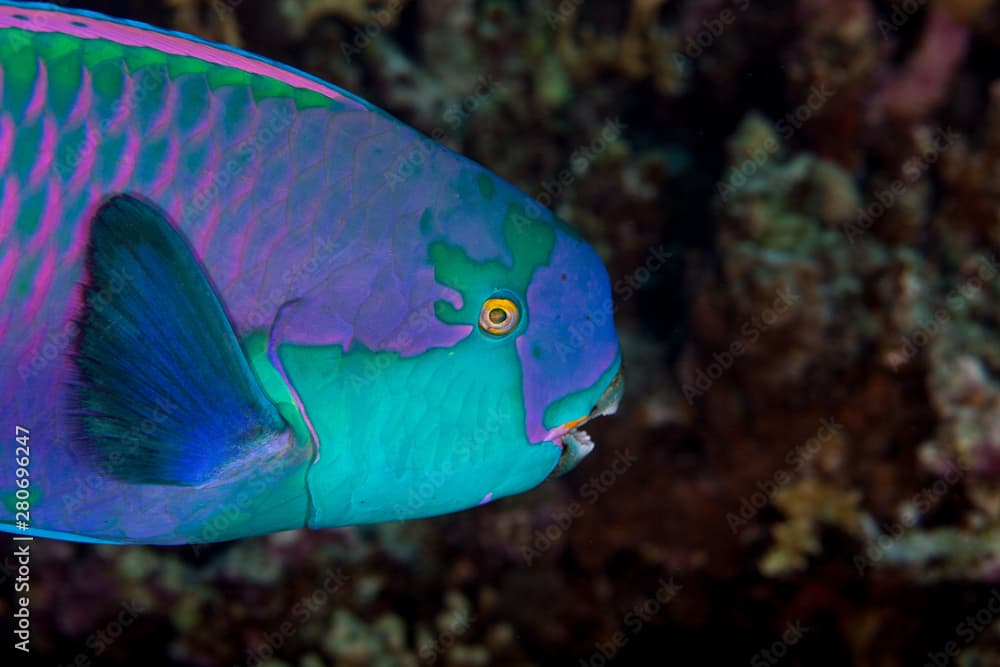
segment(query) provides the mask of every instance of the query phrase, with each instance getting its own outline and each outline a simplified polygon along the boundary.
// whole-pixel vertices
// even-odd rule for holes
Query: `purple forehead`
[[[596,252],[584,241],[559,232],[550,264],[537,270],[533,277],[527,293],[528,329],[516,342],[522,367],[526,410],[526,427],[531,442],[542,442],[555,424],[546,426],[543,422],[544,412],[552,403],[568,395],[592,387],[614,361],[618,352],[617,336],[614,329],[610,285],[606,271]]]

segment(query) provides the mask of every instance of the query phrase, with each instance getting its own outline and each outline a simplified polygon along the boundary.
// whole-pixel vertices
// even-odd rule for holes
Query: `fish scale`
[[[611,291],[600,259],[581,238],[518,190],[354,96],[306,75],[244,53],[140,25],[44,5],[0,2],[0,84],[0,397],[0,430],[23,424],[33,431],[32,521],[38,534],[84,540],[163,543],[211,541],[308,525],[339,525],[448,512],[523,490],[543,480],[560,458],[559,423],[543,422],[541,408],[572,394],[557,413],[587,411],[605,398],[621,362],[612,320],[606,317],[587,348],[593,359],[560,366],[553,344],[569,337],[570,313],[605,307]],[[143,445],[176,432],[225,437],[227,426],[258,440],[218,442],[232,459],[254,462],[223,475],[212,451],[189,447],[198,458],[168,470],[106,468],[99,443],[134,416],[132,431]],[[563,279],[544,292],[567,316],[565,322],[525,316],[523,330],[548,357],[529,366],[512,339],[502,344],[477,330],[476,310],[492,290],[515,289],[528,310],[543,311],[528,289],[533,273],[556,256]],[[182,359],[231,359],[203,350],[200,333],[218,330],[191,319],[215,300],[240,351],[234,369],[249,363],[238,392],[210,391],[210,384],[236,375],[176,365]],[[202,275],[149,275],[146,292],[135,291],[136,276],[114,274],[119,266],[167,270],[189,253]],[[201,397],[180,414],[140,393],[156,389]],[[0,489],[14,478],[13,442],[0,431]],[[125,377],[128,400],[100,409],[93,407]],[[99,337],[90,328],[108,313],[130,312],[129,326],[104,324]],[[12,494],[0,495],[0,529],[9,530],[13,520]],[[482,431],[495,401],[504,405],[502,425]],[[431,494],[413,503],[410,487],[430,483]],[[155,234],[131,250],[123,234]],[[116,354],[101,349],[108,339],[127,345]],[[206,422],[218,406],[230,406],[215,424]],[[578,275],[587,290],[569,293]],[[158,312],[178,314],[175,320],[157,321]],[[107,294],[110,312],[93,305]],[[528,392],[541,407],[524,408]]]
[[[264,250],[274,246],[292,225],[299,226],[303,221],[287,219],[280,209],[287,198],[291,178],[287,166],[290,161],[284,150],[271,150],[272,144],[261,146],[252,161],[235,175],[236,180],[248,179],[252,198],[231,217],[243,220],[261,218],[271,220],[269,224],[255,226],[249,233],[234,226],[224,227],[212,237],[200,234],[200,230],[218,224],[211,216],[200,216],[202,206],[171,211],[171,194],[175,191],[205,193],[212,185],[197,180],[212,172],[205,163],[205,154],[213,148],[220,152],[219,162],[225,164],[239,148],[240,141],[228,146],[209,145],[212,134],[205,129],[192,135],[184,134],[184,128],[193,129],[201,120],[193,114],[180,114],[174,127],[158,140],[144,141],[135,155],[104,150],[96,151],[89,192],[62,205],[60,215],[78,219],[78,226],[86,223],[85,211],[93,208],[112,183],[122,161],[139,166],[119,189],[144,193],[163,200],[169,212],[177,218],[197,243],[196,250],[207,259],[205,264],[219,267],[220,284],[236,293],[237,304],[242,293],[257,294],[269,287],[249,280],[268,259]],[[104,105],[132,107],[142,111],[145,105],[152,109],[163,103],[173,90],[185,102],[181,107],[190,109],[209,106],[207,79],[204,74],[185,74],[156,86],[148,84],[158,76],[158,66],[137,67],[130,62],[127,53],[121,61],[99,61],[90,66],[99,73],[123,63],[134,88],[133,99],[109,98],[106,88],[100,96],[94,91],[90,93]],[[44,115],[60,126],[59,136],[48,150],[38,135],[42,120],[18,126],[15,162],[26,163],[25,156],[34,155],[29,172],[39,163],[52,161],[57,156],[72,160],[81,142],[75,126],[63,124],[51,108]],[[26,226],[40,222],[52,179],[36,188],[25,187],[20,191],[19,204],[22,210],[14,236],[14,241],[36,243],[43,237]],[[283,126],[288,100],[264,100],[240,115],[254,119],[246,127],[249,137],[258,137],[268,123]],[[124,143],[125,137],[132,130],[145,137],[152,127],[142,127],[154,114],[138,114],[115,133],[107,132],[100,137],[101,145],[113,149]],[[73,102],[80,95],[59,95],[61,76],[51,76],[45,87],[51,98],[61,97],[63,114],[70,115]],[[328,113],[318,111],[316,119],[296,118],[295,124],[311,126],[309,132],[299,131],[306,142],[329,123]],[[61,258],[70,251],[72,238],[80,236],[72,225],[63,225],[59,230],[58,246]],[[239,256],[243,262],[232,262],[230,249],[234,246],[261,249],[256,256]],[[222,209],[220,219],[226,219],[226,209],[234,203],[221,191],[211,202]],[[279,254],[275,261],[279,263],[301,263],[307,259],[304,253],[290,259]],[[29,280],[34,273],[29,265],[18,272],[13,281]],[[273,144],[290,143],[292,133],[284,129]],[[12,85],[5,90],[5,99],[19,98],[17,87]],[[169,166],[174,159],[188,168],[176,170],[163,168],[165,159]],[[322,193],[312,182],[297,188],[303,193],[310,191]],[[363,192],[364,200],[356,203],[359,207],[373,200],[375,192]],[[37,46],[43,63],[47,56],[44,43]],[[308,199],[299,197],[298,209],[308,209]],[[21,303],[4,300],[4,308],[17,308]],[[368,235],[366,239],[373,247],[382,239]],[[65,274],[64,282],[75,282],[80,276]],[[369,215],[374,219],[384,220],[388,217],[372,211]],[[373,140],[384,137],[385,130],[375,130]],[[340,149],[353,157],[357,152],[344,150],[349,144],[345,142]],[[4,179],[24,179],[14,172]],[[232,114],[233,105],[231,97],[226,104]],[[322,234],[328,223],[312,233]],[[35,82],[31,95],[42,88]],[[73,77],[71,83],[84,82],[80,77]],[[100,119],[104,109],[93,109]],[[360,189],[351,186],[348,191],[352,195]],[[7,113],[17,114],[17,105]],[[26,47],[21,53],[27,54],[32,50]],[[246,286],[239,284],[241,280],[251,284]],[[71,57],[64,51],[61,58]]]
[[[297,134],[301,142],[329,132],[331,111],[319,108],[295,110],[289,98],[245,98],[242,110],[235,102],[242,92],[221,87],[211,92],[205,74],[188,73],[159,80],[162,64],[142,64],[141,49],[90,48],[91,42],[28,33],[16,60],[3,59],[3,117],[14,119],[30,109],[17,123],[10,166],[3,174],[4,191],[17,191],[14,232],[4,240],[5,254],[16,266],[8,287],[0,293],[0,308],[13,317],[0,344],[0,357],[18,361],[0,380],[0,395],[12,395],[20,368],[32,367],[50,336],[63,330],[80,305],[74,287],[81,279],[80,253],[73,246],[92,211],[109,190],[122,163],[138,166],[118,188],[158,198],[191,238],[234,313],[239,313],[263,291],[286,291],[280,281],[264,284],[267,264],[294,265],[306,263],[314,249],[301,245],[280,245],[290,227],[305,221],[285,219],[283,203],[292,177],[287,154],[272,150],[273,144],[291,144],[294,125],[308,126]],[[206,193],[206,152],[215,148],[223,165],[240,150],[245,137],[260,144],[233,179],[248,181],[249,201],[234,201],[222,186],[211,192],[212,205],[177,208],[172,193]],[[95,150],[87,189],[63,199],[51,197],[88,143],[94,144],[83,129],[87,120],[99,126],[110,108],[136,109],[117,128],[108,124]],[[229,116],[244,118],[245,134],[228,145],[213,144],[213,125],[201,112],[211,107],[210,96],[224,95]],[[33,378],[40,384],[57,386],[68,378],[66,363],[56,360],[42,364]],[[78,258],[73,269],[39,282],[48,258],[61,263],[72,254]],[[180,108],[200,111],[177,114],[163,125],[154,111],[173,94]],[[18,420],[43,422],[44,400],[20,408]],[[313,220],[308,234],[316,237],[332,231],[332,220]],[[129,132],[152,138],[137,145],[134,153],[123,152]],[[272,321],[282,298],[258,315],[254,325]],[[177,148],[176,161],[186,169],[163,169],[172,142]],[[93,75],[85,78],[66,61],[88,61]],[[77,221],[48,229],[41,225],[47,213],[50,219]],[[73,119],[76,100],[89,97],[94,101]],[[51,141],[44,141],[45,122],[58,129]],[[43,458],[67,456],[62,447],[52,447]],[[16,421],[10,410],[1,410],[0,424]],[[65,428],[58,418],[45,420],[53,432]],[[0,475],[12,473],[9,456],[0,463]],[[32,184],[29,175],[41,166],[45,177]],[[236,221],[264,219],[269,223],[246,227]],[[114,498],[116,485],[110,482],[102,495]],[[323,194],[311,184],[298,193]],[[353,189],[340,187],[338,196],[345,200]],[[127,72],[115,87],[112,72]],[[247,256],[232,252],[234,246],[251,250]],[[355,153],[346,142],[340,149],[350,157]],[[31,61],[48,74],[39,78]],[[200,214],[211,212],[217,207],[218,219]],[[198,233],[205,228],[215,228],[211,236]],[[156,124],[162,124],[159,142],[155,134]],[[289,175],[287,180],[272,178],[279,173]],[[101,81],[101,91],[95,90],[95,79]],[[292,123],[283,120],[297,113]]]

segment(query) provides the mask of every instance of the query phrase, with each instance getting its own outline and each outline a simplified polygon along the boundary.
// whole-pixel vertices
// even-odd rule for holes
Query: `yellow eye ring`
[[[479,326],[484,332],[496,336],[506,335],[516,328],[520,319],[520,311],[518,306],[514,301],[504,298],[490,298],[484,302],[479,319]]]

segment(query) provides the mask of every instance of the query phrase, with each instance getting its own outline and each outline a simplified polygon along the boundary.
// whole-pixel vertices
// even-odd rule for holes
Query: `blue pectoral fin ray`
[[[106,200],[92,219],[86,262],[89,279],[85,286],[74,357],[76,376],[72,383],[71,406],[76,429],[74,442],[103,474],[128,483],[191,486],[211,485],[241,475],[249,467],[279,456],[292,443],[291,429],[259,386],[216,292],[188,244],[158,207],[130,195],[117,195]]]

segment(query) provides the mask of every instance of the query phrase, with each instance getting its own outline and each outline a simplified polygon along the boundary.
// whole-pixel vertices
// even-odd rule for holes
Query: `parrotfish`
[[[84,542],[167,544],[215,542],[292,529],[346,526],[445,514],[522,492],[571,468],[594,447],[582,424],[616,410],[622,394],[622,355],[615,331],[609,276],[598,254],[574,229],[520,190],[358,97],[302,72],[242,51],[138,23],[36,3],[0,3],[0,531]]]

